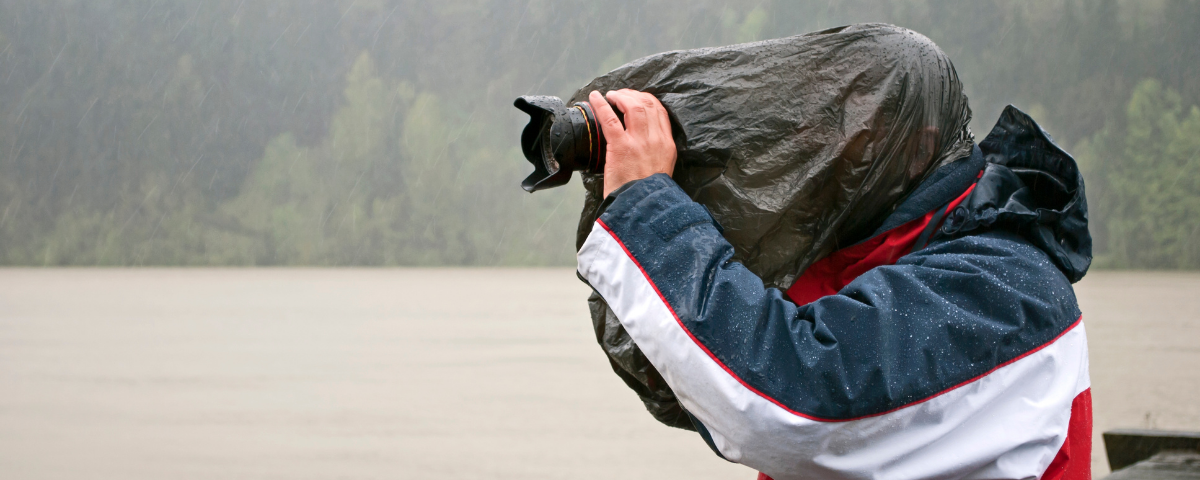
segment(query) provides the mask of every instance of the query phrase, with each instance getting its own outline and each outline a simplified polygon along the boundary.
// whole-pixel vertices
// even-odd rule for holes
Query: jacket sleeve
[[[1064,443],[1073,401],[1088,389],[1086,341],[1071,286],[1043,253],[1014,236],[996,233],[952,239],[903,257],[897,264],[872,269],[839,292],[804,306],[795,305],[732,259],[733,250],[705,208],[692,201],[668,176],[660,174],[636,182],[620,193],[597,222],[578,254],[578,272],[611,306],[625,328],[699,423],[701,431],[719,455],[776,478],[1033,478],[1041,476]]]

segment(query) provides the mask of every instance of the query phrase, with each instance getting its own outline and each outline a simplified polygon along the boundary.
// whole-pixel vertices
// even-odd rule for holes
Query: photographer
[[[578,253],[578,272],[597,292],[668,385],[702,437],[720,457],[755,468],[771,478],[1090,478],[1091,412],[1086,337],[1072,286],[1088,270],[1090,251],[1083,183],[1074,163],[1028,116],[1009,106],[988,138],[975,147],[966,126],[970,115],[957,78],[937,69],[903,81],[933,86],[854,106],[876,121],[937,95],[954,112],[925,112],[920,122],[898,126],[882,121],[864,128],[867,138],[883,137],[878,128],[901,130],[886,150],[869,143],[847,150],[858,157],[837,160],[874,167],[875,159],[901,157],[905,168],[885,191],[895,192],[861,216],[875,219],[865,238],[852,238],[807,267],[787,290],[765,287],[763,280],[737,261],[720,225],[672,179],[678,156],[668,112],[654,95],[626,89],[590,94],[589,101],[608,141],[599,216]],[[915,34],[913,52],[929,52],[933,42]],[[624,113],[623,125],[612,106]]]

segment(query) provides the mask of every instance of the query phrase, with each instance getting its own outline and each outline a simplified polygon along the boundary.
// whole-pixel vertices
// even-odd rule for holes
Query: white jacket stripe
[[[613,234],[597,223],[578,254],[578,270],[614,310],[621,323],[680,399],[682,405],[705,425],[721,455],[781,480],[807,478],[866,478],[889,479],[947,478],[1038,478],[1045,470],[1065,441],[1073,398],[1088,388],[1086,341],[1082,321],[1049,344],[972,381],[925,400],[876,416],[846,421],[818,421],[793,413],[747,387],[693,339],[642,269]]]

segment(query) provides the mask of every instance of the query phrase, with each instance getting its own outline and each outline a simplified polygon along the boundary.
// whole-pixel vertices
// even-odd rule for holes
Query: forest
[[[0,264],[40,266],[458,265],[477,266],[574,265],[574,230],[583,201],[578,183],[530,195],[517,186],[530,168],[521,155],[517,138],[526,118],[510,104],[525,93],[567,96],[594,77],[631,60],[660,51],[737,43],[800,34],[849,23],[888,22],[922,32],[946,50],[964,81],[974,114],[971,128],[981,141],[1005,105],[1012,104],[1032,115],[1084,169],[1098,268],[1200,269],[1200,0],[852,0],[842,1],[726,0],[560,1],[538,0],[320,0],[268,1],[0,0]]]

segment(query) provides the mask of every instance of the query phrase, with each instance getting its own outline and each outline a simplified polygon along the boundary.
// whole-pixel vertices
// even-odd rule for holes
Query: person
[[[1009,106],[985,141],[944,162],[929,162],[942,147],[937,125],[915,125],[905,153],[918,181],[878,209],[884,212],[869,236],[831,252],[806,268],[789,289],[769,288],[739,261],[711,213],[673,181],[677,152],[668,111],[654,95],[623,88],[588,96],[608,143],[600,212],[578,253],[578,273],[604,301],[673,392],[701,436],[718,456],[759,470],[761,478],[903,478],[1090,479],[1091,408],[1086,336],[1071,284],[1084,276],[1091,259],[1083,181],[1072,159],[1028,116]],[[613,105],[624,113],[624,123],[616,116]]]

